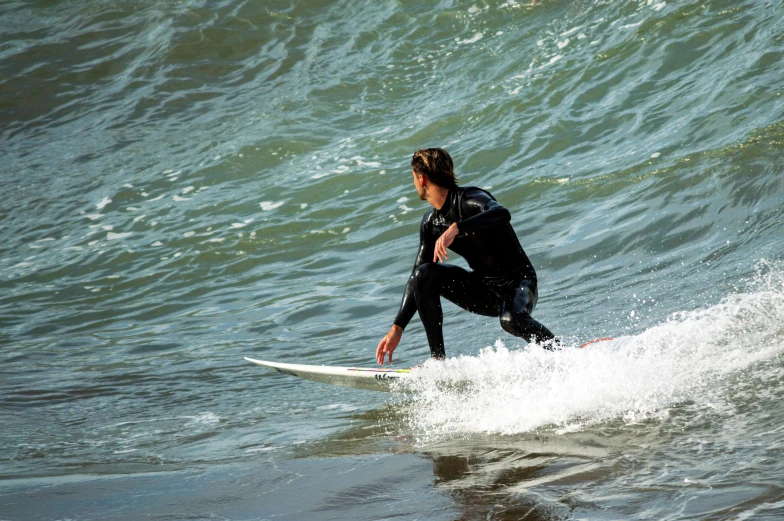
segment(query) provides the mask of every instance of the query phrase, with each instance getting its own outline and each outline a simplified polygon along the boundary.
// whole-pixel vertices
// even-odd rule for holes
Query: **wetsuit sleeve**
[[[457,224],[459,230],[461,234],[472,234],[483,228],[491,227],[506,224],[511,221],[511,215],[509,211],[498,203],[495,199],[486,192],[477,189],[466,193],[461,203],[461,212],[463,220]]]
[[[399,310],[393,323],[404,330],[417,311],[416,301],[414,294],[414,273],[417,267],[426,262],[431,262],[434,252],[435,242],[427,230],[428,218],[432,212],[427,212],[423,218],[420,227],[420,244],[413,269],[407,283]]]

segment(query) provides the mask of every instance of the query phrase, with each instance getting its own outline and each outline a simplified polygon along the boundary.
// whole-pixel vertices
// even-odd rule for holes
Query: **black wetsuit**
[[[424,215],[420,229],[420,245],[413,270],[407,284],[400,308],[394,323],[404,329],[417,310],[425,328],[432,356],[439,359],[445,356],[442,328],[443,316],[440,301],[440,295],[462,308],[477,314],[499,317],[504,330],[516,336],[539,343],[552,339],[554,334],[530,316],[538,299],[536,274],[510,223],[512,215],[486,191],[472,187],[457,187],[450,190],[441,210],[433,208]],[[457,266],[432,262],[436,241],[452,223],[457,223],[459,231],[449,249],[465,258],[472,272]]]

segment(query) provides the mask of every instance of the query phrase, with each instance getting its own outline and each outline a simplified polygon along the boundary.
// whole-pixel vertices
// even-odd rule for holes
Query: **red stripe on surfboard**
[[[603,341],[613,340],[613,338],[611,337],[606,337],[604,338],[600,338],[592,340],[580,346],[580,350],[581,349],[591,344]]]

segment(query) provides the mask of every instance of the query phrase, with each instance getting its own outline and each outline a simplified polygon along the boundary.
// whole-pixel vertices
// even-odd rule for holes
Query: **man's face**
[[[414,184],[418,194],[420,200],[426,200],[426,192],[423,186],[422,181],[422,175],[418,174],[412,170],[413,180],[414,178]]]

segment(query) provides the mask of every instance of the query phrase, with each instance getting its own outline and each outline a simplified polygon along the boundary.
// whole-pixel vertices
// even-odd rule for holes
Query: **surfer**
[[[548,347],[557,341],[551,331],[531,317],[538,298],[536,274],[510,223],[511,215],[489,192],[475,187],[458,187],[453,169],[453,162],[447,151],[439,148],[417,150],[411,161],[413,180],[420,199],[433,205],[422,218],[420,229],[420,245],[412,273],[408,280],[398,313],[390,330],[378,344],[376,356],[378,363],[383,365],[385,357],[392,363],[392,356],[409,322],[417,311],[425,329],[432,358],[443,359],[445,355],[442,326],[443,316],[440,300],[442,296],[462,308],[481,315],[498,317],[503,329],[513,335]],[[447,248],[462,256],[467,262],[472,271],[444,263],[448,257]]]

